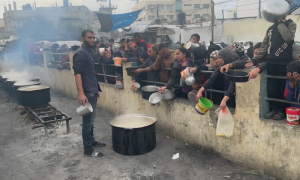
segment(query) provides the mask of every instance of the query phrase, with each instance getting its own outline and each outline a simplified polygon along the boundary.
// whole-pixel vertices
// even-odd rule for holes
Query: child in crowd
[[[114,64],[114,61],[112,55],[111,57],[111,53],[109,49],[105,49],[105,51],[101,53],[101,55],[98,59],[98,63],[101,64],[106,64],[104,65],[103,66],[103,73],[107,75],[113,75],[113,76],[115,75],[115,71],[114,67],[106,66],[106,65],[110,64]],[[115,84],[116,82],[115,78],[111,77],[108,77],[104,76],[105,82],[109,84]]]
[[[267,31],[261,47],[258,54],[245,66],[248,67],[255,65],[259,65],[264,62],[267,62],[268,75],[277,76],[286,76],[287,64],[293,60],[293,47],[296,29],[296,24],[291,20],[285,20],[285,17],[280,17],[277,22],[272,25]],[[285,85],[286,81],[282,79],[277,79],[269,78],[267,84],[267,92],[268,98],[283,99]],[[271,111],[264,116],[265,119],[281,120],[285,119],[285,110],[287,106],[285,103],[276,102],[271,102],[269,103]],[[251,79],[257,76],[253,76],[250,74]]]
[[[289,101],[298,102],[300,102],[300,76],[298,72],[300,72],[300,61],[293,61],[287,65],[287,76],[288,80],[286,80],[286,84],[284,94],[285,99]],[[300,105],[297,105],[291,104],[290,107],[296,107],[300,108]]]
[[[142,71],[142,70],[148,67],[152,67],[156,60],[158,55],[158,48],[154,47],[150,47],[149,49],[148,47],[147,53],[149,57],[139,68],[141,69],[138,69],[133,72],[135,76],[144,71]],[[160,82],[159,74],[159,70],[157,71],[148,71],[147,74],[147,80],[150,81],[156,82]]]
[[[116,84],[123,84],[123,71],[122,66],[120,67],[115,67],[115,71],[117,76],[117,79]],[[117,58],[123,58],[121,51],[117,50],[116,52],[115,50],[114,57]]]

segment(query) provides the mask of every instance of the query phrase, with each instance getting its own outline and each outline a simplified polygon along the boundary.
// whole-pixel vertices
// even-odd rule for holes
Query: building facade
[[[260,0],[253,0],[249,1],[237,1],[237,18],[255,17],[258,17],[259,13],[259,5]],[[289,2],[291,6],[295,4],[300,4],[300,0],[291,0],[287,1]],[[300,14],[300,8],[298,9],[292,13],[293,15],[298,14]],[[264,7],[267,1],[263,1],[261,0],[261,9]]]
[[[8,35],[12,35],[16,33],[18,28],[23,26],[27,21],[33,20],[37,17],[42,17],[53,23],[53,28],[58,28],[59,24],[66,21],[73,21],[84,29],[90,29],[95,32],[96,36],[100,36],[100,29],[101,27],[98,18],[95,13],[91,11],[85,6],[61,6],[59,7],[37,7],[32,10],[19,10],[15,9],[11,10],[5,8],[5,12],[3,15],[4,20],[5,32]]]
[[[135,11],[141,9],[142,9],[147,12],[145,16],[141,20],[148,21],[156,19],[166,19],[168,22],[177,21],[177,13],[180,12],[185,12],[186,14],[186,19],[187,25],[195,21],[192,21],[196,19],[203,20],[207,20],[211,19],[211,5],[210,7],[211,0],[191,0],[187,1],[183,0],[164,0],[160,1],[156,0],[147,0],[143,1],[140,1],[134,6],[132,10]]]

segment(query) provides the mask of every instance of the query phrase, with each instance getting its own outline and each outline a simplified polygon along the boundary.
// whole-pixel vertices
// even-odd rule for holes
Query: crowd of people
[[[139,64],[137,70],[133,71],[133,81],[138,81],[142,86],[151,84],[156,85],[162,85],[159,83],[165,83],[166,85],[158,90],[163,93],[165,89],[177,88],[177,97],[188,98],[188,93],[194,89],[199,90],[199,93],[204,94],[204,90],[210,88],[227,92],[224,98],[220,93],[212,93],[212,97],[211,97],[215,104],[221,104],[222,108],[227,106],[235,107],[235,100],[234,96],[235,92],[235,83],[226,81],[225,76],[220,71],[221,65],[225,65],[238,60],[245,61],[249,59],[242,43],[235,43],[229,46],[223,43],[224,48],[211,42],[209,47],[207,49],[200,44],[200,35],[195,33],[191,35],[190,41],[193,43],[199,44],[199,47],[187,49],[183,46],[178,46],[175,53],[171,53],[166,43],[155,44],[151,45],[144,40],[139,33],[135,33],[132,39],[122,39],[116,50],[113,39],[109,41],[109,46],[97,41],[95,43],[96,47],[93,53],[94,61],[101,65],[97,70],[109,76],[103,76],[103,81],[110,84],[122,84],[122,68],[120,67],[109,66],[109,64],[114,64],[114,57],[120,57],[122,62],[135,62],[135,64]],[[189,86],[181,79],[181,72],[187,68],[195,76],[195,82]],[[253,54],[253,51],[257,52],[259,48],[260,44],[258,44],[254,47],[251,46]],[[208,71],[213,71],[214,69],[218,69],[211,75]],[[224,60],[222,61],[219,59],[222,54]],[[112,78],[115,74],[118,78]],[[101,53],[99,48],[103,48]],[[231,98],[228,104],[227,102]],[[202,96],[197,97],[201,98]]]
[[[85,105],[86,102],[90,102],[94,108],[97,104],[97,98],[100,94],[101,90],[99,86],[95,66],[95,61],[102,66],[105,82],[111,84],[116,83],[122,83],[122,68],[113,66],[110,70],[108,64],[114,64],[114,58],[121,58],[121,62],[132,62],[139,67],[132,73],[134,81],[138,81],[143,87],[143,81],[149,84],[166,84],[157,91],[163,94],[166,89],[179,88],[178,97],[187,98],[189,92],[194,89],[198,91],[195,98],[198,100],[203,97],[207,89],[221,90],[226,93],[220,93],[211,97],[208,95],[206,97],[211,99],[214,104],[220,104],[220,109],[235,106],[235,82],[228,81],[225,77],[225,73],[232,69],[241,69],[254,66],[253,70],[248,75],[249,80],[256,78],[258,74],[266,70],[269,76],[286,76],[289,80],[272,78],[268,79],[267,86],[267,94],[269,98],[299,102],[300,98],[300,65],[299,56],[300,52],[294,42],[296,28],[296,24],[291,20],[286,20],[285,17],[280,17],[267,31],[265,37],[262,42],[256,44],[250,43],[250,48],[246,51],[243,43],[235,43],[228,45],[223,43],[219,46],[211,42],[207,49],[202,46],[187,49],[182,46],[178,47],[173,55],[165,43],[155,44],[151,45],[144,40],[139,33],[135,33],[132,39],[122,39],[117,46],[112,39],[107,46],[100,42],[96,42],[96,49],[95,46],[95,36],[92,30],[87,30],[82,33],[82,37],[83,45],[75,52],[73,60],[76,83],[79,95],[78,99],[81,104]],[[93,132],[93,122],[96,111],[83,117],[83,128],[84,154],[96,157],[103,156],[101,152],[94,150],[92,146],[106,146],[104,143],[98,142],[94,139]],[[285,108],[290,105],[281,101],[270,102],[270,112],[263,117],[267,119],[282,120],[285,118]],[[194,76],[195,81],[191,84],[184,80],[182,73],[187,71]],[[200,39],[200,34],[193,34],[189,40],[193,43],[199,43]],[[117,74],[117,82],[115,76]]]
[[[295,47],[294,39],[295,35],[296,25],[292,20],[285,20],[285,18],[281,18],[269,28],[263,41],[257,44],[249,43],[250,47],[246,51],[243,43],[236,42],[230,45],[223,44],[217,45],[211,42],[207,49],[201,45],[190,49],[180,46],[176,49],[175,54],[172,54],[165,43],[155,44],[151,45],[144,40],[139,33],[135,33],[132,39],[122,39],[116,49],[113,40],[110,40],[109,48],[103,44],[99,43],[99,47],[103,47],[105,51],[101,52],[96,48],[93,54],[96,61],[100,64],[114,64],[113,56],[121,58],[122,62],[135,62],[139,64],[138,69],[133,72],[133,81],[137,81],[142,85],[150,84],[165,83],[165,86],[159,89],[159,93],[163,93],[165,89],[170,89],[174,88],[178,89],[177,97],[188,98],[188,93],[194,89],[198,90],[197,99],[203,98],[205,90],[212,89],[226,91],[225,95],[218,93],[213,93],[213,97],[207,96],[216,104],[220,104],[220,108],[223,109],[227,106],[231,107],[235,107],[235,82],[229,82],[225,77],[224,73],[231,69],[242,69],[247,67],[256,66],[248,75],[250,79],[255,79],[263,70],[268,70],[268,75],[277,76],[288,76],[288,81],[277,79],[268,79],[267,89],[269,98],[282,99],[286,99],[290,101],[299,101],[298,95],[300,90],[295,90],[295,83],[300,83],[300,70],[287,70],[288,63],[294,63],[294,66],[299,66],[299,55]],[[270,102],[270,112],[264,116],[266,119],[281,120],[285,118],[285,109],[289,104],[277,102]],[[107,67],[103,69],[104,74],[111,75],[118,75],[117,81],[111,77],[106,77],[105,82],[113,84],[122,83],[122,68],[115,69]],[[187,68],[194,75],[195,81],[192,85],[188,85],[182,81],[181,72]],[[193,34],[190,39],[190,42],[200,44],[200,34]],[[207,71],[213,71],[212,75]]]

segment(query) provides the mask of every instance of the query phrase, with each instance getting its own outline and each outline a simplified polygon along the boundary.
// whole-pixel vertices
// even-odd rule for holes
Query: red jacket
[[[135,46],[141,48],[146,51],[149,49],[147,48],[150,48],[152,46],[143,39],[141,39],[139,44],[136,44],[135,42]]]

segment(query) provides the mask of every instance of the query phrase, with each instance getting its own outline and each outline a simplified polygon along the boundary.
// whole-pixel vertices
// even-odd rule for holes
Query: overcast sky
[[[119,14],[123,13],[130,12],[135,3],[137,3],[132,0],[112,0],[112,5],[118,5],[118,9],[113,12]],[[16,1],[17,5],[17,9],[20,10],[22,9],[22,5],[29,3],[32,4],[34,3],[34,0],[0,0],[0,18],[3,18],[4,8],[6,5],[8,9],[8,4],[11,4],[13,9],[13,1]],[[72,3],[74,7],[75,6],[85,5],[86,6],[92,11],[96,11],[100,8],[100,3],[95,1],[98,1],[96,0],[69,0],[69,3]],[[58,7],[63,5],[63,0],[35,0],[37,8],[38,7],[47,7],[55,5],[57,1],[57,3]],[[231,9],[235,8],[235,2],[227,2],[227,3],[216,5],[215,9],[216,15],[219,18],[223,17],[222,16],[222,9],[228,10]],[[215,0],[215,4],[217,4],[220,2],[224,2],[224,0]],[[103,3],[103,5],[108,5],[108,3]]]

